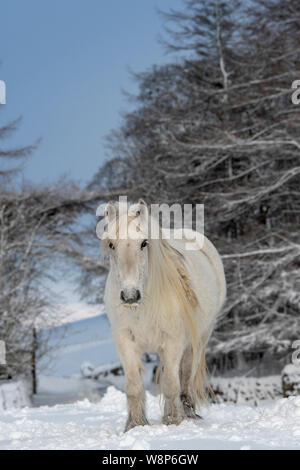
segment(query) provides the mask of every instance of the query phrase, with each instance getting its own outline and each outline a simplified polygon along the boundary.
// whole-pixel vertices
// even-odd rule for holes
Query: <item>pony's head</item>
[[[140,199],[139,202],[131,205],[109,202],[106,207],[105,215],[107,223],[106,230],[102,238],[102,249],[109,253],[110,261],[110,269],[114,271],[114,279],[116,280],[120,301],[124,306],[131,307],[136,307],[143,299],[147,277],[148,269],[148,211],[146,203]]]

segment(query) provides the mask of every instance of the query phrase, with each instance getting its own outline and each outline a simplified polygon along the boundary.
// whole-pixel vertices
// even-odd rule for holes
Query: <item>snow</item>
[[[39,341],[50,333],[50,353],[38,363],[38,393],[34,399],[35,408],[10,409],[0,412],[0,449],[142,449],[146,450],[225,449],[300,449],[300,396],[281,397],[281,376],[258,378],[248,377],[212,378],[213,385],[217,392],[217,403],[200,411],[204,419],[199,421],[185,420],[179,427],[161,425],[162,412],[161,399],[153,394],[152,373],[153,363],[146,363],[144,380],[147,391],[147,415],[151,425],[132,429],[127,433],[123,432],[127,416],[126,397],[124,391],[124,376],[106,372],[121,365],[111,334],[111,330],[106,315],[100,315],[39,332]],[[51,358],[51,367],[46,368]]]
[[[296,364],[289,364],[285,366],[282,372],[282,374],[286,374],[290,376],[294,376],[296,377],[300,376],[300,365]]]
[[[104,314],[105,309],[103,304],[99,305],[92,305],[86,304],[82,302],[78,302],[76,303],[72,303],[67,305],[63,307],[62,312],[61,319],[61,324],[71,323],[79,321],[84,319],[91,318]],[[59,315],[56,316],[59,317]]]
[[[106,389],[111,383],[102,381],[101,383],[92,380],[84,379],[79,375],[74,377],[56,377],[40,376],[38,383],[38,393],[33,398],[33,406],[41,406],[45,405],[50,406],[65,403],[72,403],[87,398],[91,401],[99,401],[99,398],[104,395]]]
[[[121,364],[119,359],[118,361],[113,362],[96,367],[92,364],[90,362],[86,361],[82,364],[80,368],[81,374],[84,378],[92,378],[96,380],[100,377],[103,376],[107,376],[109,372],[113,369],[117,369],[121,368]],[[123,376],[123,371],[122,374]]]
[[[80,365],[85,361],[92,362],[99,366],[113,362],[119,361],[119,359],[111,333],[111,329],[106,315],[101,315],[85,319],[39,332],[38,336],[38,340],[41,345],[45,340],[49,348],[49,353],[38,362],[38,368],[39,376],[43,375],[59,377],[65,377],[80,373]]]
[[[18,381],[3,381],[5,382],[0,381],[0,412],[9,409],[16,409],[24,407],[30,405],[29,392],[24,381],[20,380]]]
[[[0,449],[142,449],[146,450],[155,449],[243,449],[300,449],[300,396],[280,399],[261,404],[257,407],[232,404],[216,404],[202,410],[203,420],[195,421],[186,420],[178,426],[161,425],[162,407],[160,398],[147,392],[147,413],[151,425],[132,429],[127,433],[123,432],[126,419],[126,397],[124,393],[111,386],[100,401],[93,403],[87,399],[71,404],[56,405],[52,407],[27,408],[5,411],[0,414]]]
[[[282,397],[282,391],[281,376],[279,375],[260,377],[247,377],[243,376],[239,377],[211,377],[210,381],[215,395],[215,403],[231,402],[234,403],[256,405],[265,400],[271,400]]]
[[[82,302],[69,302],[68,304],[56,305],[54,310],[52,306],[51,309],[46,309],[36,321],[36,328],[40,330],[48,328],[73,323],[82,320],[96,317],[105,313],[104,304],[97,304],[93,305]],[[53,313],[55,310],[55,316]]]
[[[284,368],[282,372],[282,386],[284,394],[287,397],[300,394],[300,365],[296,364],[289,364],[284,367]]]

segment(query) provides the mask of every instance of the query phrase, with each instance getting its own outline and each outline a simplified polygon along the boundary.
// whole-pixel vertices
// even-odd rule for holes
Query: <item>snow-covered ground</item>
[[[37,386],[38,393],[34,398],[34,406],[70,403],[87,397],[93,401],[102,396],[110,382],[101,384],[94,381],[82,378],[81,365],[85,363],[92,363],[99,367],[107,367],[111,364],[119,363],[118,355],[112,338],[110,326],[107,317],[103,314],[82,318],[83,312],[77,314],[76,321],[47,329],[41,330],[38,335],[38,340],[41,345],[46,341],[49,351],[38,361],[37,368],[38,375]],[[103,310],[100,305],[99,310]]]
[[[57,326],[50,331],[40,331],[38,340],[43,342],[44,336],[49,339],[50,353],[38,363],[38,393],[34,399],[34,407],[27,407],[20,409],[7,409],[0,412],[0,449],[153,449],[177,450],[194,449],[300,449],[300,396],[283,399],[278,398],[277,389],[281,387],[280,376],[261,379],[247,378],[215,379],[215,386],[220,387],[220,396],[229,400],[238,392],[239,404],[221,403],[200,410],[204,419],[197,422],[186,420],[179,427],[161,425],[162,405],[159,397],[147,392],[147,412],[150,426],[134,428],[127,433],[123,432],[126,419],[126,397],[124,393],[124,376],[108,374],[97,380],[89,379],[89,370],[101,371],[111,364],[119,364],[119,359],[112,338],[109,324],[105,315],[90,316],[82,320],[82,315],[76,314],[71,324]],[[146,367],[145,382],[148,390],[155,390],[150,387],[153,366],[150,362]],[[244,398],[259,405],[253,406],[246,404]],[[248,393],[250,385],[254,396]],[[275,400],[263,401],[259,400],[273,398]]]
[[[30,399],[28,387],[27,387],[25,382],[21,380],[15,381],[7,380],[9,381],[0,381],[0,413],[4,411],[4,410],[21,408],[30,405]]]
[[[260,404],[257,408],[244,405],[224,404],[214,405],[202,410],[203,421],[185,421],[179,426],[166,426],[161,424],[162,411],[159,397],[147,394],[148,417],[151,425],[132,429],[127,433],[123,433],[126,417],[126,399],[125,394],[113,387],[109,387],[104,397],[98,403],[92,403],[87,399],[72,404],[56,405],[51,407],[27,408],[2,412],[0,416],[0,449],[148,449],[178,449],[300,449],[300,397],[293,397]]]
[[[49,329],[40,331],[38,337],[40,344],[46,341],[50,352],[38,362],[38,372],[39,376],[56,377],[69,377],[79,373],[81,364],[86,361],[91,362],[97,366],[110,363],[118,360],[118,356],[111,333],[111,329],[106,315],[101,314],[97,316],[83,319]]]
[[[100,304],[93,305],[87,304],[83,302],[73,302],[66,305],[58,306],[55,311],[56,326],[73,323],[82,320],[95,317],[100,315],[104,313],[105,309],[103,304],[99,305]],[[53,319],[52,321],[52,327],[53,325]]]

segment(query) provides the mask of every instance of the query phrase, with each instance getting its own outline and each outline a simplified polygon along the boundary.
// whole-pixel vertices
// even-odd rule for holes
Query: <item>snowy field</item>
[[[40,332],[38,338],[41,344],[46,341],[50,352],[38,362],[38,372],[40,376],[69,377],[80,372],[80,367],[83,362],[88,361],[98,365],[108,364],[119,359],[111,334],[111,329],[106,315],[101,314],[97,316],[74,321],[68,324],[59,326],[46,330]]]
[[[127,415],[123,376],[109,376],[98,381],[84,378],[80,371],[82,364],[92,363],[99,369],[119,361],[112,339],[109,325],[105,315],[92,316],[83,320],[75,316],[73,322],[67,326],[59,326],[53,329],[50,340],[51,350],[51,357],[46,357],[39,363],[38,392],[34,400],[35,407],[3,410],[0,414],[0,449],[87,449],[112,450],[116,449],[167,450],[236,449],[246,450],[257,449],[300,449],[300,397],[259,401],[258,406],[253,406],[243,403],[243,390],[251,385],[254,391],[257,384],[257,379],[218,379],[217,382],[223,391],[229,387],[232,395],[238,388],[240,404],[216,404],[202,410],[203,420],[197,421],[186,420],[179,427],[161,425],[163,410],[159,397],[147,392],[147,415],[151,425],[132,429],[127,433],[123,432]],[[265,398],[269,397],[268,388],[275,380],[275,385],[280,389],[280,376],[266,378],[258,382],[259,390]],[[145,382],[149,390],[152,374],[152,365],[146,367]],[[39,334],[39,340],[43,339],[45,332]],[[270,390],[274,391],[273,385]]]
[[[94,399],[103,395],[105,383],[101,384],[82,378],[81,365],[87,362],[100,367],[107,367],[111,364],[119,363],[119,358],[111,334],[111,330],[106,315],[99,315],[81,319],[79,313],[72,323],[39,332],[39,342],[42,344],[45,337],[50,350],[51,351],[38,362],[38,393],[34,400],[34,405],[52,405],[56,403],[69,403],[86,397]]]
[[[300,397],[278,400],[255,407],[227,404],[213,405],[202,411],[203,421],[184,421],[179,427],[160,424],[162,413],[159,398],[147,393],[148,417],[152,426],[134,428],[127,433],[123,433],[126,417],[126,398],[124,393],[110,386],[104,397],[97,403],[92,403],[86,399],[72,404],[55,405],[51,407],[28,408],[3,412],[0,416],[0,449],[141,449],[148,450],[163,449],[167,450],[200,449],[239,449],[243,450],[260,449],[300,449]]]

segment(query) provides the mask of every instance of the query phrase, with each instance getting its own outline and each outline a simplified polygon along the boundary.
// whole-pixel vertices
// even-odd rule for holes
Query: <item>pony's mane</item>
[[[152,293],[153,310],[157,312],[163,311],[166,316],[168,321],[172,323],[174,312],[174,307],[179,309],[179,313],[182,317],[191,341],[193,356],[192,369],[194,377],[193,390],[192,390],[195,401],[199,404],[199,398],[207,403],[207,398],[206,389],[213,398],[214,394],[209,384],[205,356],[205,345],[199,334],[199,330],[196,319],[196,309],[201,307],[197,297],[193,288],[184,263],[184,256],[170,245],[167,240],[161,238],[158,240],[152,240],[149,244],[149,254],[148,291]],[[156,378],[158,382],[161,371],[160,366],[157,370]]]
[[[149,261],[147,291],[151,294],[151,298],[153,305],[153,312],[165,316],[168,324],[174,320],[174,309],[178,310],[178,314],[182,317],[185,325],[189,334],[194,352],[194,357],[196,358],[199,347],[198,329],[196,321],[196,317],[195,310],[198,306],[198,299],[191,285],[189,276],[184,265],[184,256],[170,245],[167,240],[160,237],[158,240],[149,240]]]

